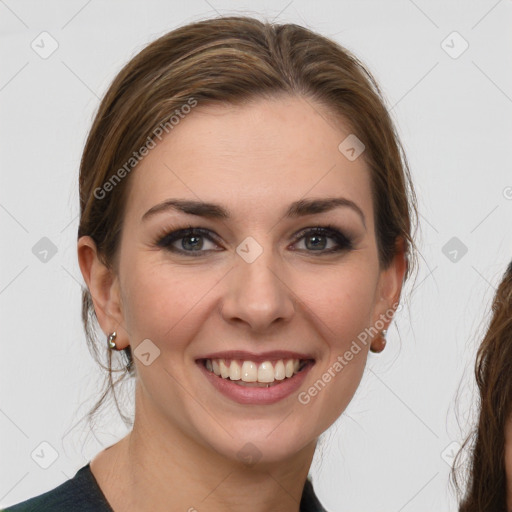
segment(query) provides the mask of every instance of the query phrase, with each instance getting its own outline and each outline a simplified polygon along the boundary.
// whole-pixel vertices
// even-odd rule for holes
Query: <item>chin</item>
[[[308,434],[305,422],[297,418],[293,421],[284,419],[286,415],[278,420],[275,418],[256,421],[252,418],[245,421],[241,421],[237,424],[229,422],[229,434],[219,426],[204,433],[204,441],[226,459],[240,462],[247,465],[262,467],[268,464],[274,465],[298,456],[303,452],[307,452],[309,447],[313,450],[319,434],[312,431]]]

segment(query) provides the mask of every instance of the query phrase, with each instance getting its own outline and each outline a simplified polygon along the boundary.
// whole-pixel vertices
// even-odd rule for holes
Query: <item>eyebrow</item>
[[[142,217],[142,222],[159,213],[171,210],[178,211],[187,214],[213,219],[228,219],[232,216],[229,210],[218,204],[199,201],[176,199],[168,199],[150,208]],[[304,216],[323,213],[341,207],[347,207],[358,213],[366,229],[366,221],[365,216],[361,208],[354,201],[341,197],[331,197],[333,198],[311,199],[304,199],[291,203],[284,215],[287,218],[296,218]]]

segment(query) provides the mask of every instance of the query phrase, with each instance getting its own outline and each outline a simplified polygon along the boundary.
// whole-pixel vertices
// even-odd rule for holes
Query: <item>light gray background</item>
[[[357,54],[372,71],[382,87],[406,149],[420,201],[420,270],[414,289],[389,332],[389,347],[380,355],[371,355],[363,382],[345,414],[327,434],[311,468],[317,494],[329,511],[456,511],[448,480],[452,453],[467,431],[474,391],[472,369],[476,346],[484,328],[493,292],[512,254],[512,62],[512,0],[442,1],[413,0],[373,1],[257,1],[190,0],[184,4],[173,1],[28,1],[0,0],[0,53],[1,161],[0,216],[1,234],[0,299],[1,380],[0,423],[1,435],[0,504],[6,506],[51,489],[66,480],[103,448],[126,434],[122,423],[108,416],[94,439],[79,420],[97,398],[99,372],[87,350],[80,320],[80,285],[84,283],[75,257],[78,208],[77,176],[81,151],[99,100],[121,66],[156,37],[182,24],[220,14],[248,14],[304,25],[333,38]],[[45,30],[59,43],[56,51],[44,60],[30,46]],[[44,236],[55,244],[57,253],[44,264],[31,249]],[[446,256],[442,249],[453,236],[467,247],[467,253]],[[49,443],[59,456],[47,470],[37,464],[52,452],[43,442]],[[454,30],[470,45],[458,58],[453,58],[463,43]]]

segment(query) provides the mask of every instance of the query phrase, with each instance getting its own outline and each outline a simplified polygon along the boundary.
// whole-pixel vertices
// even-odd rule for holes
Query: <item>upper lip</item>
[[[210,353],[196,359],[215,359],[240,360],[251,361],[257,363],[268,361],[283,359],[291,359],[314,360],[314,358],[311,354],[301,353],[291,351],[281,350],[270,351],[257,354],[246,351],[235,350],[231,351],[226,351]]]

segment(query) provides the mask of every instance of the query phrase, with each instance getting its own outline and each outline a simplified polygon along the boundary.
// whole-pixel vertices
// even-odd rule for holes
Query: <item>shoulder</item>
[[[75,512],[113,512],[90,470],[89,464],[78,470],[74,477],[55,488],[42,494],[2,510],[0,512],[68,512],[72,510]]]
[[[309,477],[306,480],[300,504],[300,512],[328,512],[322,505],[318,499],[314,491],[312,483]]]

